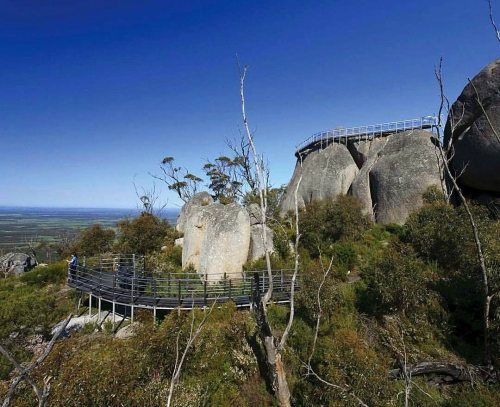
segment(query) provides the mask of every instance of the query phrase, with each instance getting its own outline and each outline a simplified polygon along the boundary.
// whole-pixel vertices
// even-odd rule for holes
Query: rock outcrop
[[[332,199],[341,194],[346,194],[359,171],[358,167],[352,156],[346,146],[342,144],[334,143],[323,149],[316,149],[303,158],[302,166],[297,162],[292,178],[288,186],[286,194],[281,205],[281,211],[284,214],[295,209],[294,194],[300,178],[302,176],[298,191],[298,206],[302,207],[309,202],[326,199]]]
[[[212,196],[207,192],[203,191],[194,195],[188,202],[184,204],[177,220],[176,228],[178,232],[184,233],[185,224],[191,213],[192,209],[202,206],[208,206],[214,202]]]
[[[250,243],[250,218],[248,212],[243,208],[235,204],[223,205],[219,203],[205,204],[207,200],[187,202],[181,213],[177,227],[184,234],[182,244],[182,264],[183,268],[191,266],[201,275],[207,278],[208,282],[215,282],[223,278],[224,274],[229,278],[241,278],[242,267],[248,258]]]
[[[447,146],[451,142],[454,149],[454,155],[452,159],[453,170],[458,174],[462,173],[458,180],[461,185],[479,191],[500,192],[500,58],[488,65],[467,84],[458,98],[452,106],[445,129],[444,145]]]
[[[266,237],[267,245],[268,246],[264,245],[263,234],[263,229],[264,225],[260,224],[251,225],[250,246],[248,256],[248,260],[254,261],[264,256],[266,252],[266,247],[270,253],[274,252],[273,241],[273,231],[266,225]]]
[[[29,271],[37,265],[37,262],[34,256],[23,253],[8,253],[0,257],[0,271],[4,273],[15,274],[20,274],[24,272]]]
[[[437,142],[433,137],[432,133],[420,130],[413,130],[366,142],[373,144],[366,155],[366,159],[352,187],[352,195],[359,198],[365,207],[365,212],[371,216],[374,221],[383,224],[396,223],[403,224],[410,213],[422,206],[422,194],[431,186],[441,187],[441,173],[438,162],[435,144]]]
[[[317,200],[334,199],[339,195],[350,193],[362,202],[365,213],[378,223],[385,224],[393,223],[402,224],[410,213],[422,205],[422,195],[428,187],[435,185],[441,187],[442,185],[435,140],[432,133],[421,130],[413,130],[365,141],[348,142],[347,147],[343,144],[335,143],[321,150],[311,152],[303,159],[302,170],[298,161],[281,208],[283,214],[293,209],[293,196],[299,178],[302,173],[302,180],[299,190],[298,206]]]

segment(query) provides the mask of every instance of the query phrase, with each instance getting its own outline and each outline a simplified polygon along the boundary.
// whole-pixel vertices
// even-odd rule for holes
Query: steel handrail
[[[77,266],[73,272],[69,271],[69,285],[87,292],[99,298],[124,305],[141,306],[146,306],[153,301],[155,305],[163,301],[180,305],[192,299],[199,305],[200,302],[206,303],[216,298],[221,301],[246,299],[244,304],[238,306],[249,306],[254,288],[254,273],[258,273],[261,293],[269,288],[269,279],[266,271],[246,271],[240,278],[232,279],[228,278],[224,272],[216,275],[224,278],[218,282],[210,282],[197,273],[170,273],[168,278],[151,276],[133,276],[112,272],[92,269],[82,266]],[[272,277],[275,294],[283,295],[291,291],[293,270],[273,270]],[[288,301],[281,297],[280,302]],[[172,278],[172,276],[180,276],[180,278]],[[164,307],[170,309],[171,305]]]
[[[426,116],[420,118],[369,125],[346,128],[337,128],[319,132],[312,135],[296,146],[296,152],[299,153],[311,145],[318,143],[339,141],[343,138],[350,139],[363,136],[366,138],[381,136],[385,134],[417,129],[437,128],[439,122],[437,117],[433,116]]]

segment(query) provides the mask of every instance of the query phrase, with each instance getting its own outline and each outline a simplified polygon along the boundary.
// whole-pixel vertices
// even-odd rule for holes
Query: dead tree
[[[63,322],[54,334],[51,340],[42,354],[32,363],[25,368],[23,368],[5,348],[0,344],[0,352],[14,365],[17,375],[11,383],[1,407],[9,407],[16,389],[20,382],[24,380],[31,385],[37,397],[39,407],[45,407],[50,390],[50,385],[51,377],[47,376],[44,379],[44,384],[41,390],[31,376],[31,372],[43,363],[52,350],[57,340],[61,336],[72,317],[71,313]]]
[[[498,373],[488,367],[470,365],[445,362],[421,362],[416,364],[408,364],[406,367],[407,375],[416,376],[424,376],[429,375],[433,376],[431,380],[432,384],[450,384],[464,382],[474,383],[480,380],[486,382],[498,382]],[[402,367],[391,370],[389,373],[389,378],[394,380],[404,378],[404,373]]]
[[[348,386],[344,386],[333,383],[323,378],[316,372],[312,366],[312,360],[315,352],[318,339],[321,320],[323,313],[321,301],[321,292],[326,281],[333,268],[334,257],[332,256],[327,267],[325,267],[322,259],[321,249],[319,258],[323,276],[316,293],[317,308],[315,329],[310,353],[307,362],[302,363],[306,372],[304,377],[313,377],[321,383],[327,386],[337,390],[341,393],[349,396],[358,402],[361,407],[368,407],[366,403],[357,396]]]
[[[179,346],[181,330],[178,331],[176,341],[176,357],[174,367],[171,378],[168,395],[166,406],[170,407],[173,397],[174,391],[179,381],[182,368],[188,353],[192,346],[203,329],[204,326],[212,312],[217,302],[217,298],[212,304],[207,313],[206,310],[204,316],[196,328],[194,328],[195,324],[195,313],[193,309],[192,313],[192,317],[189,336],[181,356],[179,353],[180,351]]]
[[[440,142],[436,143],[439,151],[440,158],[448,180],[464,208],[466,212],[472,231],[477,254],[478,262],[481,273],[481,280],[483,292],[483,333],[484,359],[486,364],[491,365],[490,345],[489,341],[490,331],[490,315],[491,301],[497,293],[492,292],[492,288],[489,279],[489,272],[487,268],[485,258],[477,224],[475,220],[467,200],[463,193],[461,188],[457,182],[459,175],[453,173],[450,167],[450,160],[449,155],[453,153],[453,131],[448,144],[444,149]],[[439,141],[441,139],[441,114],[447,101],[444,91],[444,85],[442,73],[442,58],[439,64],[435,70],[435,74],[440,90],[440,104],[437,129]],[[452,122],[451,129],[454,127]],[[484,115],[486,113],[483,108]],[[478,100],[480,95],[477,95]]]
[[[148,188],[142,187],[138,187],[134,180],[133,184],[135,193],[137,197],[141,203],[142,207],[142,212],[147,214],[160,216],[168,203],[160,203],[160,193],[157,191],[155,182],[153,182],[152,186]]]
[[[500,42],[500,32],[497,27],[493,14],[492,1],[490,0],[488,0],[489,11],[489,15],[490,21],[495,32],[497,40],[498,41]]]
[[[252,160],[252,168],[255,175],[250,178],[255,181],[255,188],[259,196],[261,221],[262,225],[261,236],[265,252],[265,257],[267,272],[268,287],[264,295],[260,295],[258,288],[256,296],[254,292],[254,306],[260,339],[265,349],[268,381],[281,407],[291,406],[291,397],[283,361],[283,351],[294,320],[294,298],[295,282],[298,272],[298,253],[296,249],[296,259],[294,273],[292,278],[290,298],[290,313],[286,328],[281,338],[277,337],[268,321],[267,308],[273,294],[273,278],[270,253],[268,245],[267,224],[268,201],[267,197],[268,189],[268,174],[263,157],[257,152],[252,131],[250,129],[246,112],[244,87],[248,66],[240,67],[240,89],[241,107],[244,130]],[[298,231],[298,210],[296,210],[296,245],[301,237]]]

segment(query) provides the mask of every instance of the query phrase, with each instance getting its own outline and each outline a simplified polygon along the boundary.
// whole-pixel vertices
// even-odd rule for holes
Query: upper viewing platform
[[[303,154],[314,148],[324,148],[332,143],[353,140],[361,141],[364,140],[371,140],[377,137],[381,137],[400,132],[418,129],[434,129],[438,124],[438,118],[434,116],[426,116],[418,119],[414,119],[391,122],[379,124],[355,127],[347,128],[337,128],[321,132],[314,134],[296,146],[296,156]]]

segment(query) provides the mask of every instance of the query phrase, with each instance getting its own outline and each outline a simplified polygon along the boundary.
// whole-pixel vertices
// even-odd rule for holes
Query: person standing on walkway
[[[68,262],[69,268],[69,279],[72,280],[76,274],[76,272],[78,264],[78,257],[76,253],[73,253],[71,258]]]

